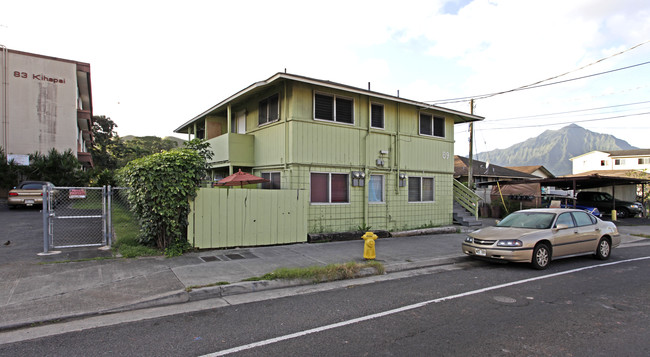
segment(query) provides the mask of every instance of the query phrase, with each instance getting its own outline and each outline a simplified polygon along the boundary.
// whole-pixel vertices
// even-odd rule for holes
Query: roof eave
[[[454,120],[454,124],[474,122],[483,120],[483,117],[433,105],[376,92],[341,84],[280,72],[265,80],[257,82],[232,95],[186,122],[173,131],[179,134],[191,124],[212,112],[220,109],[235,99],[257,88],[268,85],[277,80],[282,78],[315,85],[327,87],[374,97],[417,106],[423,109],[429,109],[443,112],[452,115]]]

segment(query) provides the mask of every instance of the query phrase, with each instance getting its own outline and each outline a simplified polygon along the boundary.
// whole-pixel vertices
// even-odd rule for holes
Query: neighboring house
[[[216,180],[240,169],[270,179],[260,188],[305,190],[309,197],[308,232],[338,232],[367,228],[391,230],[452,224],[454,124],[483,120],[478,116],[350,86],[286,73],[278,73],[238,92],[180,126],[174,131],[207,140],[214,152],[210,175]]]
[[[476,160],[472,160],[472,171],[473,181],[476,183],[502,181],[524,179],[534,179],[540,177],[529,173],[485,162]],[[469,158],[456,155],[454,158],[454,177],[458,180],[467,184],[469,172]]]
[[[650,170],[650,149],[637,149],[635,150],[601,151],[594,151],[578,156],[571,158],[573,167],[572,174],[574,175],[592,171],[629,170],[647,171]]]
[[[480,196],[485,204],[491,204],[490,194],[494,185],[492,183],[499,181],[524,180],[537,179],[538,177],[529,173],[524,172],[477,160],[472,160],[472,174],[473,180],[476,184],[475,193]],[[454,165],[454,178],[465,184],[468,182],[469,168],[469,158],[459,156],[455,156]]]
[[[546,179],[547,178],[554,178],[555,176],[548,170],[542,165],[536,165],[534,166],[518,166],[506,167],[506,168],[525,173],[530,174],[537,177]]]
[[[60,152],[71,150],[85,167],[93,167],[89,148],[92,142],[92,104],[90,70],[90,65],[85,63],[12,50],[0,45],[0,61],[2,81],[0,88],[0,145],[11,160],[21,164],[29,164],[28,156],[36,151],[46,155],[53,148]]]
[[[647,179],[650,175],[650,149],[637,149],[633,150],[599,151],[592,151],[588,153],[571,158],[573,165],[573,174],[566,177],[579,176],[600,175],[612,177],[630,178],[628,177]],[[642,196],[641,189],[641,185],[619,185],[614,187],[602,187],[588,190],[611,193],[620,200],[635,201]]]

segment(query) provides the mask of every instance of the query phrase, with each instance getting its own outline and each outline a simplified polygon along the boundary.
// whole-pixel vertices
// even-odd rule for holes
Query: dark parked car
[[[615,200],[611,194],[603,192],[594,192],[584,191],[582,192],[578,192],[576,199],[577,205],[596,207],[602,214],[611,214],[615,201],[615,208],[617,212],[617,218],[633,217],[642,212],[643,209],[641,203],[635,202],[631,202],[617,199]]]

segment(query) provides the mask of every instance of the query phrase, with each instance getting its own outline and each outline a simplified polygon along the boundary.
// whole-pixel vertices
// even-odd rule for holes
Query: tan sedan
[[[18,206],[23,206],[27,207],[37,205],[42,205],[43,201],[42,192],[44,186],[53,187],[55,186],[51,183],[46,181],[25,181],[20,183],[17,187],[9,191],[8,199],[7,201],[9,208],[14,208]]]
[[[547,268],[551,260],[571,256],[591,254],[602,260],[608,259],[612,249],[620,244],[620,236],[616,227],[613,223],[604,221],[584,211],[575,209],[530,209],[515,212],[507,216],[494,227],[487,227],[468,234],[462,245],[462,251],[469,256],[493,260],[531,263],[534,268],[539,269]]]

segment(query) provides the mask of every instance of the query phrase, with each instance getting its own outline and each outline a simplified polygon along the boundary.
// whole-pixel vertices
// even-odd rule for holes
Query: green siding
[[[329,232],[354,230],[361,226],[370,226],[374,229],[398,230],[429,226],[447,225],[452,223],[454,121],[450,116],[432,109],[425,109],[427,113],[445,118],[445,138],[418,135],[420,107],[300,82],[282,81],[277,84],[259,90],[232,103],[232,113],[246,109],[246,137],[254,138],[252,143],[243,143],[235,148],[230,139],[224,144],[219,137],[211,140],[216,156],[234,166],[249,160],[253,173],[258,175],[263,171],[280,171],[282,189],[299,189],[306,200],[302,217],[309,232]],[[310,204],[310,172],[352,173],[350,171],[365,171],[368,180],[370,174],[383,174],[385,184],[385,204],[368,204],[367,187],[349,187],[350,202],[345,204]],[[313,92],[320,92],[354,99],[354,125],[313,119]],[[400,172],[410,176],[434,177],[435,183],[435,202],[408,203],[408,187],[398,187],[398,176]],[[280,120],[258,127],[258,101],[279,92]],[[227,227],[213,227],[214,222],[200,221],[203,232],[215,231],[224,236],[241,236],[241,226],[246,223],[245,211],[230,218]],[[384,105],[384,129],[369,128],[370,102]],[[292,216],[296,223],[281,223],[271,216],[258,219],[259,227],[279,232],[286,230],[281,225],[291,224],[302,225],[298,216]],[[271,207],[282,207],[286,203],[283,199],[268,197]],[[235,240],[227,242],[228,246],[237,246],[245,244]],[[223,202],[218,211],[231,210]],[[378,159],[383,160],[383,165],[376,164]]]

